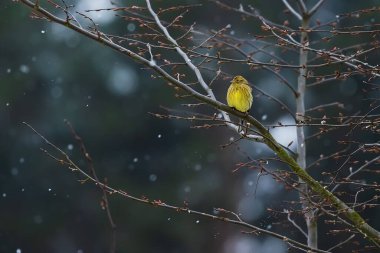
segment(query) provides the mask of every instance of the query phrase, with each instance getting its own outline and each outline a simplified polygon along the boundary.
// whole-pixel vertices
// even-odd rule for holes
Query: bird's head
[[[248,81],[243,77],[239,75],[237,76],[236,76],[232,79],[231,83],[236,84],[248,84]]]

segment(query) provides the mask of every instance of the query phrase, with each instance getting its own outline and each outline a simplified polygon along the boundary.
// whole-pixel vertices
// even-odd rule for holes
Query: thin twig
[[[77,133],[72,125],[69,121],[65,120],[65,122],[68,127],[74,138],[77,142],[80,148],[82,154],[88,163],[89,170],[94,179],[98,182],[100,182],[100,181],[95,170],[92,157],[90,155],[87,151],[86,147],[83,140]],[[116,225],[112,216],[111,210],[109,205],[109,201],[108,197],[107,192],[104,187],[100,187],[101,190],[103,195],[102,196],[102,208],[104,208],[107,214],[107,217],[112,230],[111,243],[110,252],[113,253],[116,251]]]
[[[327,251],[332,251],[334,249],[339,247],[353,239],[356,235],[354,234],[352,235],[345,240],[328,249]]]
[[[374,163],[378,161],[380,161],[380,156],[378,156],[376,157],[371,160],[367,162],[356,170],[351,172],[346,178],[345,176],[345,180],[351,179],[350,178],[364,169]],[[332,190],[331,191],[333,192],[342,184],[336,184]]]
[[[312,108],[306,110],[305,112],[309,112],[317,110],[319,110],[323,109],[327,107],[337,106],[338,108],[342,108],[345,106],[341,103],[337,102],[333,102],[331,103],[325,104],[316,106]]]
[[[297,228],[305,237],[306,238],[308,238],[308,236],[306,232],[292,219],[291,220],[291,215],[290,211],[285,209],[284,212],[287,213],[287,218],[289,222],[291,222],[293,226]]]

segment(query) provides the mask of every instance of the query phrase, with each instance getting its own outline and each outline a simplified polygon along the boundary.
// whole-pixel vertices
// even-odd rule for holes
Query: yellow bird
[[[239,75],[233,78],[227,92],[227,100],[228,106],[229,106],[241,112],[246,113],[249,111],[252,105],[253,99],[252,92],[252,88],[248,85],[248,81],[243,77]],[[244,124],[243,119],[238,129],[239,133],[241,131]],[[244,132],[247,132],[247,128],[246,131]]]
[[[229,106],[234,108],[239,111],[244,113],[249,111],[252,105],[253,99],[252,92],[252,88],[248,85],[248,81],[243,77],[239,75],[237,76],[236,76],[232,79],[231,84],[227,92],[227,102]]]

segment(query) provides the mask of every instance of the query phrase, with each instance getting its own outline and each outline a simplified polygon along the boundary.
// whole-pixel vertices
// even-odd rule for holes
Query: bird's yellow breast
[[[252,92],[252,90],[250,86],[246,84],[236,84],[232,83],[229,88],[227,94],[227,102],[230,107],[232,107],[241,112],[247,112],[251,108],[253,99]]]

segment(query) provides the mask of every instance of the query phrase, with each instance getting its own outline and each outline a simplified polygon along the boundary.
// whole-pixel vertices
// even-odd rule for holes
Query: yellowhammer
[[[248,81],[243,77],[239,75],[233,78],[227,92],[227,100],[228,106],[232,107],[239,111],[244,113],[248,112],[252,105],[253,99],[252,92],[252,88],[248,85]],[[238,128],[241,129],[241,126]]]
[[[232,107],[241,112],[248,112],[252,105],[253,98],[252,93],[252,89],[248,84],[247,80],[243,77],[239,75],[234,77],[229,88],[227,92],[227,102],[230,107]]]

